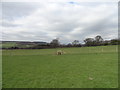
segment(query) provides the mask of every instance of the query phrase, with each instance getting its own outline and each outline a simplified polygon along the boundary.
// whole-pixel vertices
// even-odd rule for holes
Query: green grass
[[[22,45],[15,42],[3,42],[5,43],[0,43],[0,48],[8,48],[15,47],[24,48],[33,47],[35,45]]]
[[[118,61],[117,46],[102,46],[100,47],[92,47],[72,48],[62,48],[63,51],[66,52],[64,55],[55,55],[55,52],[60,49],[49,49],[29,50],[3,50],[3,83],[3,88],[117,88],[118,86]],[[92,77],[92,80],[88,79]]]
[[[15,42],[7,42],[5,43],[0,43],[0,48],[8,48],[13,47],[17,45]]]

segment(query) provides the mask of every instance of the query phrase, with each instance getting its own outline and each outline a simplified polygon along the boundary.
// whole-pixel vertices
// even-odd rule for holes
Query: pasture
[[[112,45],[114,46],[108,46],[90,47],[72,48],[68,48],[48,49],[44,49],[24,50],[26,49],[20,50],[3,50],[2,53],[2,66],[3,78],[2,87],[5,88],[117,88],[118,86],[118,55],[117,46]],[[57,50],[62,50],[66,53],[62,55],[57,55],[55,54]]]
[[[17,45],[15,42],[8,42],[4,43],[0,43],[0,48],[4,47],[2,48],[8,48],[13,47]]]

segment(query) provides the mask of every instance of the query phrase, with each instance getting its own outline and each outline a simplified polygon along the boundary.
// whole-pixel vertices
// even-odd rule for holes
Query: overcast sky
[[[84,39],[89,37],[93,38],[97,35],[101,35],[104,39],[110,39],[117,38],[118,36],[118,7],[117,2],[80,2],[67,0],[67,1],[62,0],[62,2],[57,2],[56,0],[53,2],[6,2],[2,2],[2,14],[0,14],[1,17],[2,15],[2,18],[0,18],[0,27],[2,27],[2,40],[10,40],[19,41],[17,40],[26,41],[43,41],[50,42],[52,39],[59,38],[61,43],[69,43],[73,41],[74,40],[78,40],[82,43]]]

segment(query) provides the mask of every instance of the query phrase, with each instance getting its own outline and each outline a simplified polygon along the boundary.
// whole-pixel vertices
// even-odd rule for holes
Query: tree
[[[94,44],[94,39],[92,38],[86,38],[84,41],[86,46],[93,46]]]
[[[65,46],[70,47],[72,47],[72,45],[73,44],[69,43]]]
[[[103,38],[102,37],[98,35],[98,36],[95,37],[95,45],[102,45],[103,41]]]
[[[117,39],[113,39],[109,41],[111,42],[111,45],[118,45],[120,41]]]
[[[79,44],[79,40],[75,40],[72,42],[72,46],[73,45],[75,46]]]
[[[50,44],[51,45],[54,47],[58,47],[60,44],[59,40],[58,39],[58,38],[54,39],[53,39]]]

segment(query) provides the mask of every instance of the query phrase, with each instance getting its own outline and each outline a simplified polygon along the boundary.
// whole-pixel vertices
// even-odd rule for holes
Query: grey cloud
[[[14,24],[10,22],[4,22],[4,21],[0,23],[1,26],[6,27],[16,27],[21,25]]]
[[[36,9],[38,8],[33,4],[33,5],[25,3],[26,2],[3,2],[2,5],[2,18],[4,19],[11,20],[15,20],[17,18],[23,17],[28,15],[32,13],[30,12],[32,12]]]
[[[96,3],[86,3],[88,4],[83,3],[77,4],[78,9],[77,7],[73,5],[60,4],[54,3],[56,4],[52,6],[52,3],[41,4],[33,3],[34,4],[28,3],[17,3],[14,2],[10,3],[3,3],[3,19],[7,20],[5,21],[8,21],[3,23],[3,27],[6,27],[5,31],[3,31],[3,40],[40,40],[49,42],[53,39],[57,37],[59,37],[61,41],[61,43],[66,43],[71,42],[75,39],[78,39],[81,43],[87,37],[93,37],[97,35],[101,35],[102,37],[107,39],[110,38],[116,38],[117,36],[117,11],[115,7],[116,4],[112,5],[112,3]],[[78,28],[75,33],[71,33],[77,28]],[[89,8],[90,12],[85,10]],[[94,17],[88,15],[90,15],[97,15]],[[100,5],[105,4],[102,6]],[[97,7],[98,9],[98,10],[96,9]],[[99,12],[99,14],[96,13]],[[105,6],[104,8],[102,7]],[[87,18],[88,20],[85,19]],[[80,27],[80,31],[79,29]]]
[[[106,19],[104,19],[98,22],[95,22],[95,24],[93,23],[93,24],[90,24],[90,26],[88,27],[86,26],[87,28],[86,28],[83,30],[84,32],[82,34],[85,35],[85,38],[87,36],[100,34],[99,35],[102,35],[104,37],[104,36],[109,36],[110,34],[114,34],[114,31],[117,32],[116,29],[117,27],[116,27],[116,24],[114,25],[114,22],[110,22],[109,18],[110,19],[110,17]],[[111,28],[114,28],[114,31],[111,31]],[[115,26],[115,27],[114,26]]]

